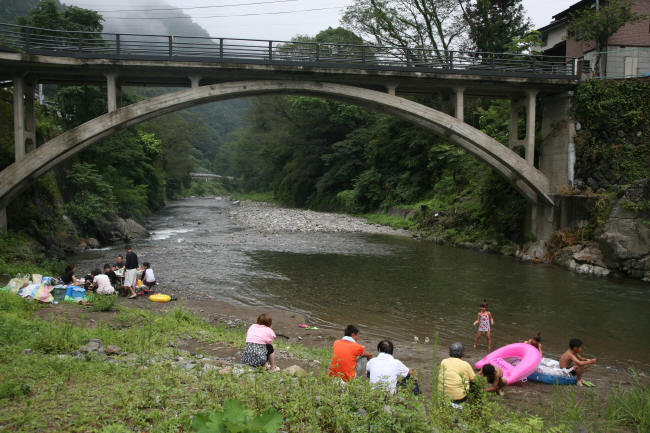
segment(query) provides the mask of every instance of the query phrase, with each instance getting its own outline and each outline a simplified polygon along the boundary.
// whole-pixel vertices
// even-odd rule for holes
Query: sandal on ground
[[[128,299],[136,299],[137,297],[137,295],[131,295],[133,296],[129,296]]]

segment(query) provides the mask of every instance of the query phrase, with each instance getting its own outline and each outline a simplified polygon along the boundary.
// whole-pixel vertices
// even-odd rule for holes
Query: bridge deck
[[[488,53],[457,51],[437,52],[433,50],[416,48],[217,38],[186,37],[169,35],[140,35],[60,31],[0,24],[0,79],[10,80],[17,73],[31,72],[44,81],[93,82],[103,83],[106,72],[119,73],[122,84],[178,86],[187,86],[189,74],[199,74],[206,84],[234,79],[287,79],[298,75],[311,80],[321,80],[383,88],[388,84],[398,85],[401,91],[418,93],[431,90],[437,80],[444,80],[444,86],[457,85],[491,94],[519,90],[534,83],[540,90],[571,86],[576,82],[573,58],[503,53]],[[496,92],[486,82],[500,86]]]

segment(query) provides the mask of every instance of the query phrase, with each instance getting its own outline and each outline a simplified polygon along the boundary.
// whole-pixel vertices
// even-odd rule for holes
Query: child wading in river
[[[473,323],[474,327],[478,325],[478,329],[474,341],[474,349],[476,349],[481,334],[485,334],[487,338],[488,342],[488,350],[490,351],[492,346],[491,333],[491,326],[494,326],[494,321],[492,315],[488,309],[488,305],[486,300],[484,299],[480,306],[480,310],[478,314],[477,320]]]

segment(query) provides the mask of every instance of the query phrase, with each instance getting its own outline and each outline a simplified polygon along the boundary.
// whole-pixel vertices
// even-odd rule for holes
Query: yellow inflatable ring
[[[150,301],[157,302],[169,302],[171,299],[172,298],[168,295],[162,294],[153,294],[148,297],[148,298]]]

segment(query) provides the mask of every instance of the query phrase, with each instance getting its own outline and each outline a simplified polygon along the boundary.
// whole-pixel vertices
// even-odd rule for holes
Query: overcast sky
[[[306,34],[312,36],[329,26],[335,27],[339,25],[339,20],[345,6],[351,4],[352,0],[273,0],[277,3],[258,4],[269,0],[162,0],[174,7],[184,8],[183,12],[193,17],[193,20],[204,28],[214,37],[288,40],[297,34]],[[578,0],[523,0],[524,6],[536,29],[549,23],[553,15],[567,8]],[[62,0],[67,4],[73,4],[98,10],[135,9],[139,6],[144,6],[152,0]],[[175,15],[175,11],[151,11],[151,17]],[[129,17],[129,12],[104,13],[104,17]],[[155,20],[137,21],[144,29],[149,24],[153,24]],[[268,14],[288,11],[302,11],[283,14]],[[245,14],[266,14],[262,15],[234,16]],[[225,7],[209,7],[207,6],[237,5]],[[254,6],[249,3],[259,3]],[[248,6],[241,6],[247,2]]]

